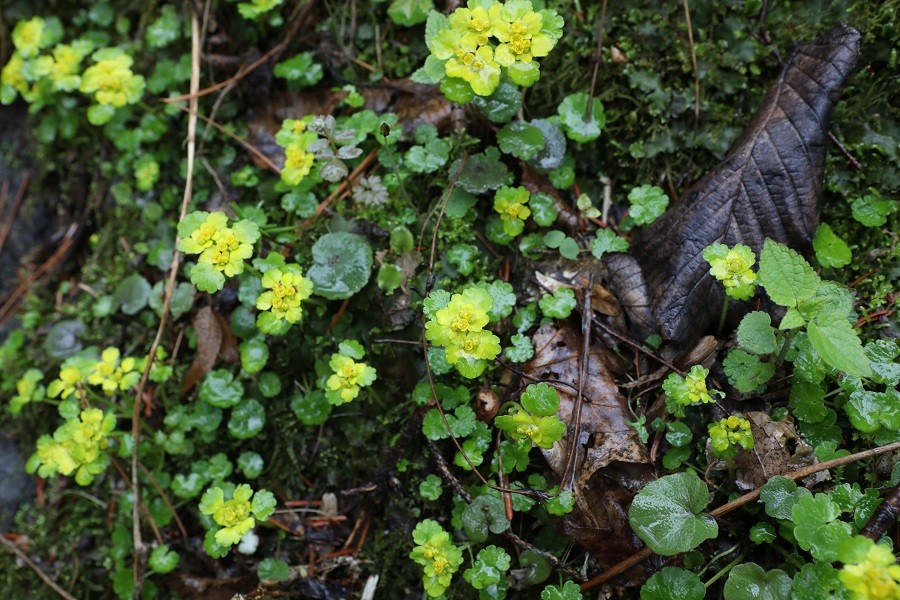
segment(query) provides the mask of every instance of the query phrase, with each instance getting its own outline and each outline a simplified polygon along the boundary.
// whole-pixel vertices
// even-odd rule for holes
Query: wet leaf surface
[[[701,335],[718,316],[724,297],[723,287],[715,285],[701,252],[707,245],[718,242],[731,246],[742,242],[759,254],[767,237],[808,253],[817,225],[830,114],[856,61],[860,36],[856,30],[842,24],[818,40],[800,46],[787,60],[781,75],[769,91],[741,139],[717,167],[693,187],[682,201],[656,221],[633,245],[652,299],[654,321],[665,338],[684,345]]]

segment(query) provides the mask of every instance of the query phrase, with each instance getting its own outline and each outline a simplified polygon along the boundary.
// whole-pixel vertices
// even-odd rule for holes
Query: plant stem
[[[721,335],[724,328],[725,323],[730,300],[730,296],[726,294],[722,310],[720,317],[717,331],[717,335]]]
[[[705,581],[704,586],[708,588],[711,585],[717,580],[724,575],[728,573],[731,569],[742,561],[746,555],[746,552],[742,553],[719,571],[714,575],[706,582]]]

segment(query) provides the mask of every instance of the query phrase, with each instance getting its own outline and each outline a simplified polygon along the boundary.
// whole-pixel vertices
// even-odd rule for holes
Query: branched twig
[[[131,459],[131,478],[134,497],[132,515],[134,555],[133,560],[135,589],[133,594],[136,599],[140,599],[143,583],[143,558],[147,550],[141,538],[139,470],[140,422],[144,391],[168,318],[170,306],[180,264],[181,253],[176,248],[174,252],[166,285],[162,313],[155,337],[150,349],[145,367],[135,395],[132,419],[132,427],[133,449]],[[192,63],[190,85],[191,95],[187,137],[187,171],[179,222],[184,220],[192,195],[192,184],[196,144],[195,139],[196,134],[199,80],[200,76],[200,30],[198,16],[193,12],[191,20],[192,42]]]
[[[593,318],[593,324],[604,332],[614,337],[625,344],[630,346],[634,349],[644,354],[680,375],[684,376],[685,372],[658,354],[648,350],[638,343],[609,326],[603,323],[598,318]]]
[[[793,480],[799,480],[819,472],[869,458],[889,452],[900,450],[900,442],[895,442],[890,444],[813,465],[782,475]],[[581,585],[581,590],[585,591],[603,584],[626,571],[654,553],[648,547],[644,549],[606,570],[597,576]],[[722,516],[742,506],[758,499],[761,492],[761,487],[746,494],[711,511],[709,515],[715,518]]]

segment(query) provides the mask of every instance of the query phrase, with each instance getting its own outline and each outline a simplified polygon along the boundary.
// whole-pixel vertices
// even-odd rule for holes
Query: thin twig
[[[601,8],[601,12],[598,27],[598,37],[597,48],[594,57],[594,64],[588,100],[585,112],[585,122],[589,121],[592,115],[592,109],[596,83],[598,76],[600,66],[603,62],[602,54],[602,50],[604,38],[607,3],[607,0],[603,0]]]
[[[135,589],[134,594],[135,599],[140,599],[143,585],[143,559],[146,549],[141,537],[139,471],[140,422],[144,391],[169,315],[169,310],[178,273],[181,255],[177,248],[177,240],[166,285],[162,312],[156,334],[150,349],[144,370],[135,395],[132,419],[132,436],[134,444],[131,459],[131,476],[134,498],[132,510],[134,555],[133,560]],[[192,41],[192,63],[190,85],[191,96],[188,123],[186,177],[179,222],[184,221],[192,195],[192,185],[196,145],[195,141],[199,98],[196,94],[199,88],[201,52],[200,43],[201,35],[197,13],[192,13],[191,23]]]
[[[900,450],[900,442],[895,442],[890,444],[813,465],[782,475],[793,480],[803,479],[818,472],[841,466],[889,452]],[[581,590],[585,591],[603,584],[624,572],[653,554],[653,550],[645,548],[581,585]],[[713,510],[709,514],[712,518],[717,518],[726,514],[759,498],[762,488],[760,487],[744,495]]]
[[[23,200],[30,180],[31,172],[27,170],[23,173],[21,181],[12,205],[5,218],[2,229],[0,232],[0,250],[1,252],[12,228],[17,213]],[[8,185],[6,181],[4,185]]]
[[[685,16],[688,35],[689,46],[695,82],[695,123],[699,122],[700,110],[700,78],[693,35],[692,25],[688,0],[683,0],[683,4]]]
[[[582,307],[582,345],[578,357],[578,376],[577,391],[573,408],[572,429],[568,436],[566,465],[562,475],[561,488],[571,491],[574,486],[576,461],[578,452],[584,394],[584,389],[587,379],[587,368],[590,352],[590,342],[591,324],[593,312],[591,304],[593,283],[593,274],[590,274],[583,292]]]
[[[60,586],[20,549],[11,541],[4,536],[0,534],[0,542],[13,553],[25,564],[35,572],[45,583],[49,587],[61,597],[67,600],[75,600],[75,598]]]
[[[606,333],[614,337],[627,345],[651,358],[675,372],[683,376],[686,373],[658,354],[648,350],[638,343],[605,324],[595,317],[592,323]]]

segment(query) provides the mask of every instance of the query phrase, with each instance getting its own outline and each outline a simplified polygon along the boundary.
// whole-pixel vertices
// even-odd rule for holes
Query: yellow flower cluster
[[[285,162],[281,174],[282,181],[291,186],[297,186],[306,177],[310,174],[314,161],[314,154],[307,151],[308,146],[317,139],[316,133],[307,130],[307,124],[305,120],[286,119],[283,123],[281,129],[276,136],[276,142],[285,149]]]
[[[463,562],[462,551],[452,543],[449,535],[437,522],[430,519],[426,519],[417,524],[412,535],[416,545],[409,555],[412,560],[423,567],[423,582],[426,593],[430,597],[440,597],[450,585],[454,574]]]
[[[841,582],[851,593],[852,600],[900,600],[900,567],[890,549],[884,545],[873,543],[868,539],[868,547],[864,557],[860,562],[845,564],[838,575]]]
[[[739,447],[748,450],[754,448],[754,442],[750,422],[746,419],[732,415],[708,426],[709,437],[714,454],[724,458],[733,457],[737,452]]]
[[[87,383],[102,388],[106,395],[110,396],[121,390],[125,391],[137,384],[140,379],[141,374],[139,370],[140,365],[138,360],[132,357],[128,357],[120,360],[120,352],[118,348],[108,347],[101,353],[101,360],[95,363],[86,379]]]
[[[84,72],[80,89],[84,94],[93,94],[97,104],[118,107],[137,102],[143,93],[144,82],[143,77],[134,74],[131,70],[133,59],[118,48],[104,48],[95,53],[92,57],[96,62]]]
[[[371,385],[376,380],[376,370],[365,363],[355,361],[350,357],[337,353],[332,355],[329,365],[333,372],[326,381],[326,399],[333,405],[339,405],[350,402],[358,396],[361,388]]]
[[[179,241],[176,248],[188,254],[199,254],[198,263],[191,272],[191,280],[203,291],[213,292],[222,288],[226,277],[230,277],[243,273],[244,261],[252,256],[253,245],[259,238],[259,230],[256,224],[246,219],[229,224],[227,216],[221,212],[208,213],[204,211],[195,211],[186,217],[178,226]]]
[[[225,491],[220,487],[213,487],[206,491],[200,501],[199,508],[202,514],[213,516],[213,521],[221,527],[213,534],[216,543],[222,546],[229,546],[239,543],[242,537],[254,527],[256,520],[264,520],[273,513],[276,503],[274,496],[266,490],[260,490],[254,493],[251,487],[245,483],[235,487],[230,499],[225,500]]]
[[[464,377],[471,378],[479,376],[486,368],[488,360],[493,360],[500,352],[499,338],[491,332],[483,329],[489,322],[488,312],[493,306],[493,300],[490,294],[480,287],[469,287],[459,294],[453,294],[445,306],[436,311],[434,318],[426,323],[425,337],[436,345],[445,347],[447,362],[455,366]]]
[[[711,266],[709,273],[723,283],[727,295],[738,300],[747,300],[753,295],[756,286],[757,274],[751,270],[755,262],[755,256],[751,248],[742,244],[736,244],[732,249],[722,244],[713,244],[704,249],[703,256]]]
[[[501,68],[505,68],[510,79],[518,85],[530,86],[540,77],[539,67],[535,58],[546,56],[561,36],[562,19],[552,10],[535,11],[530,0],[510,0],[506,3],[469,0],[466,7],[457,8],[448,18],[445,25],[428,41],[433,57],[444,62],[446,77],[467,81],[476,95],[489,96],[499,85]],[[492,38],[499,42],[496,46],[491,43]]]
[[[75,472],[75,481],[81,485],[89,485],[97,475],[103,472],[109,464],[109,458],[104,451],[108,446],[107,436],[115,427],[115,416],[111,413],[104,414],[100,409],[91,408],[81,411],[79,418],[71,418],[54,432],[53,436],[43,435],[37,440],[37,452],[29,459],[26,469],[30,474],[36,472],[42,477],[49,477],[56,474],[69,475]]]
[[[301,302],[310,297],[313,289],[312,282],[307,278],[303,276],[299,265],[290,264],[282,268],[276,268],[266,271],[261,278],[261,285],[266,291],[262,292],[257,299],[256,304],[257,309],[269,312],[261,313],[257,321],[258,328],[265,333],[273,333],[282,326],[283,321],[293,325],[302,319]]]

